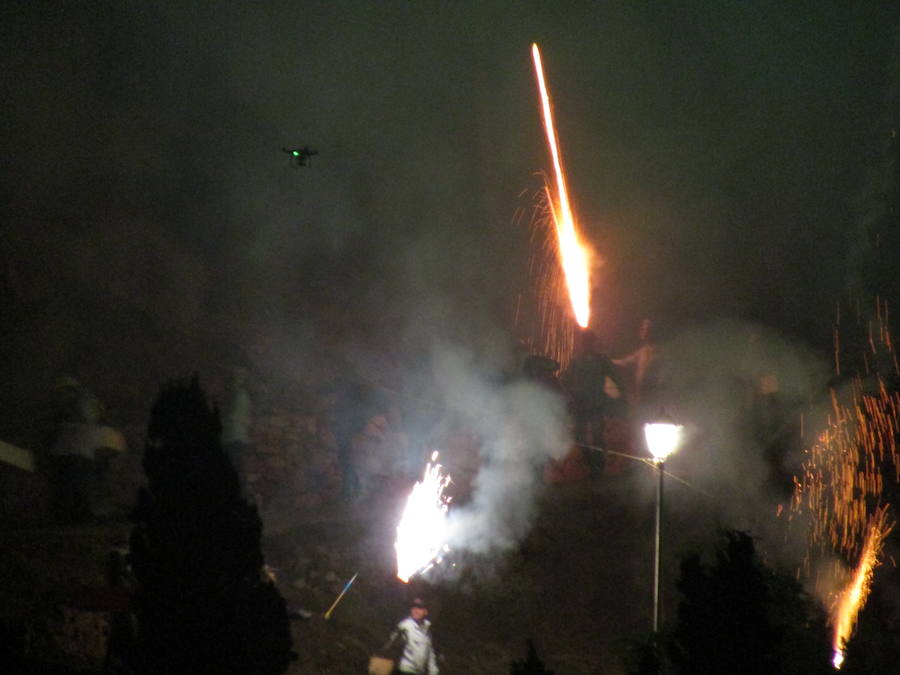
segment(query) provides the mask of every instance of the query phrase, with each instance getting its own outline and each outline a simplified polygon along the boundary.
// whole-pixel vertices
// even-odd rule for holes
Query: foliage
[[[510,675],[553,675],[553,671],[546,669],[542,661],[538,658],[537,653],[532,640],[528,639],[527,642],[528,653],[525,659],[520,661],[514,661],[511,665]]]
[[[625,651],[622,657],[628,675],[658,675],[661,671],[661,663],[653,634],[641,640],[633,640],[625,645]]]
[[[222,449],[219,437],[221,427],[218,410],[209,406],[195,376],[189,385],[173,384],[163,389],[152,410],[143,462],[147,478],[132,516],[131,563],[136,581],[137,646],[134,667],[140,673],[191,673],[278,674],[286,670],[292,657],[290,627],[285,601],[271,582],[262,576],[261,523],[256,508],[241,498],[237,476]]]
[[[771,571],[758,558],[752,538],[744,532],[730,531],[725,533],[712,564],[705,564],[697,554],[684,557],[677,586],[682,595],[675,624],[667,643],[669,659],[677,673],[757,673],[794,675],[832,672],[829,634],[823,612],[791,577]]]

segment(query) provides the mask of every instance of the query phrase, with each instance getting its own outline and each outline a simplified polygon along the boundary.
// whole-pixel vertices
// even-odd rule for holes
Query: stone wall
[[[325,403],[320,401],[304,410],[298,407],[274,406],[258,410],[254,416],[249,447],[245,462],[245,480],[249,491],[264,507],[273,504],[287,508],[314,509],[336,502],[340,497],[343,478],[338,460],[336,444],[327,419]],[[424,470],[424,462],[411,459],[408,441],[400,423],[389,411],[373,415],[354,438],[351,459],[360,480],[361,493],[368,494],[406,480]]]
[[[245,479],[249,492],[257,497],[263,505],[278,502],[285,506],[300,508],[314,508],[335,500],[340,492],[341,478],[334,441],[322,413],[281,406],[255,411],[249,448],[245,461]]]
[[[329,395],[288,380],[258,377],[249,383],[252,411],[249,444],[243,460],[243,478],[249,494],[263,509],[271,507],[311,510],[332,504],[340,498],[342,478],[335,441],[329,425]],[[364,494],[394,489],[420,477],[432,449],[441,449],[440,462],[454,475],[453,496],[463,498],[478,467],[478,440],[459,430],[447,431],[434,448],[410,442],[398,411],[390,409],[376,410],[353,441],[352,458]],[[98,515],[123,518],[134,505],[139,487],[145,480],[142,464],[147,419],[125,421],[115,424],[127,440],[127,450],[110,458],[96,502]],[[47,449],[38,450],[39,468],[33,475],[8,466],[0,466],[0,520],[45,520],[50,517],[49,505],[52,488],[45,460]],[[213,405],[226,399],[226,378],[221,377],[200,380]],[[149,419],[151,401],[145,413]]]

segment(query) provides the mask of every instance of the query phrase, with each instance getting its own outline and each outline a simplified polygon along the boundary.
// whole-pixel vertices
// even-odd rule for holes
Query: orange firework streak
[[[584,328],[588,326],[590,311],[589,251],[582,243],[578,234],[571,209],[556,136],[549,96],[545,82],[539,48],[536,44],[532,44],[532,53],[541,99],[543,119],[554,167],[557,187],[557,200],[549,199],[557,233],[560,263],[563,268],[572,306],[577,323]]]
[[[870,588],[874,568],[878,563],[878,557],[885,538],[892,528],[886,522],[886,508],[882,507],[876,513],[872,520],[859,563],[848,586],[840,596],[834,610],[832,621],[834,628],[833,646],[834,650],[833,664],[836,668],[840,668],[843,662],[845,644],[851,633],[859,611],[864,604]]]

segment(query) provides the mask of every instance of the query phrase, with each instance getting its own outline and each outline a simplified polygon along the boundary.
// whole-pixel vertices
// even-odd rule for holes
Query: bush
[[[677,620],[668,641],[668,655],[677,673],[755,673],[795,675],[832,672],[829,632],[823,612],[792,577],[772,571],[759,561],[752,538],[744,532],[730,531],[725,533],[712,564],[704,564],[697,554],[683,559],[677,586],[683,597],[678,607]]]

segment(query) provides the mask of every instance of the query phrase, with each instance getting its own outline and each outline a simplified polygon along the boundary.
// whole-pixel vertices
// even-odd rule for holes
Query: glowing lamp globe
[[[647,445],[656,462],[664,462],[669,455],[676,451],[681,441],[683,427],[668,421],[659,421],[644,424],[644,432]]]

